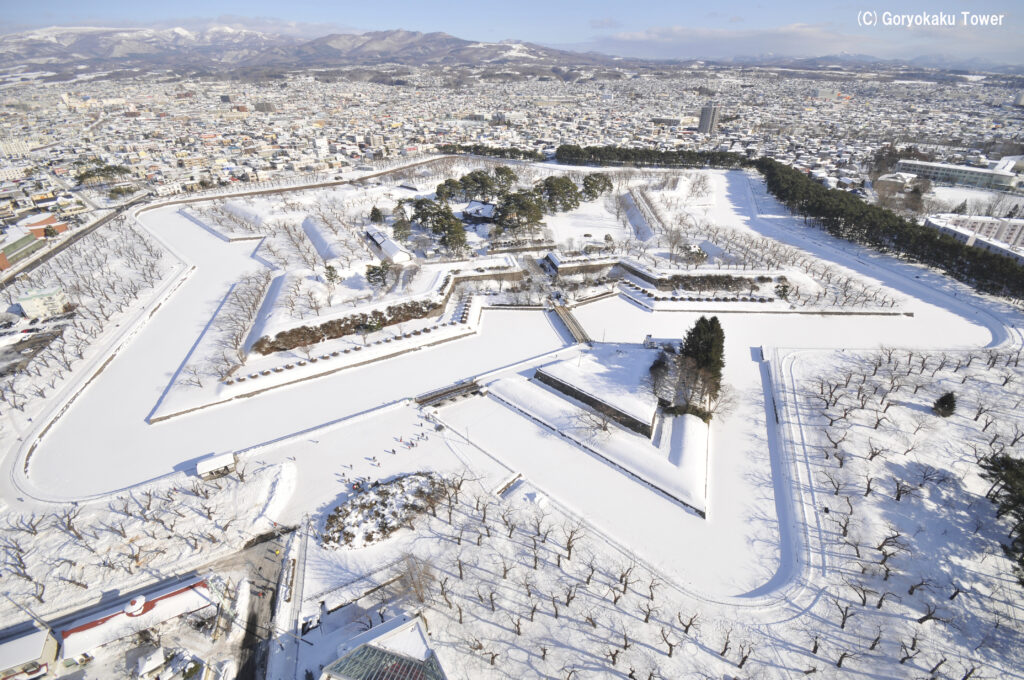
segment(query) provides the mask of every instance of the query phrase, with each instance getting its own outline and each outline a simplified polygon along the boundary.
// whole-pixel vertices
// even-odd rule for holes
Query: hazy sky
[[[286,28],[315,37],[326,33],[394,29],[447,32],[462,38],[485,41],[515,39],[580,50],[594,50],[620,55],[671,58],[709,57],[714,58],[771,53],[798,56],[816,56],[846,51],[888,58],[939,54],[958,58],[979,57],[1005,63],[1024,63],[1024,4],[1019,0],[971,1],[866,0],[855,2],[779,0],[774,2],[692,2],[688,0],[448,0],[444,2],[393,0],[364,1],[256,0],[222,2],[183,0],[167,3],[153,0],[0,0],[0,33],[53,25],[173,25],[196,26],[217,18],[266,30]],[[956,26],[902,27],[881,25],[887,14],[953,13]],[[1003,14],[1002,26],[964,26],[963,11],[979,14]],[[875,26],[858,26],[867,9]]]

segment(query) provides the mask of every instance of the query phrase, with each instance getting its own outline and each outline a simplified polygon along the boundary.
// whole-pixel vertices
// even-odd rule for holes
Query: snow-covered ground
[[[980,492],[976,469],[948,442],[981,443],[986,421],[962,414],[920,437],[910,459],[899,448],[940,387],[929,383],[912,399],[906,386],[881,424],[869,410],[852,415],[849,456],[841,467],[823,439],[822,416],[813,408],[818,378],[835,381],[867,364],[882,344],[930,352],[927,376],[957,389],[952,363],[936,369],[942,352],[952,359],[987,346],[1006,353],[1021,346],[1021,314],[926,269],[839,242],[791,217],[747,173],[709,171],[710,198],[687,203],[684,185],[650,191],[678,194],[661,202],[662,210],[688,210],[726,230],[775,240],[901,302],[898,315],[845,314],[842,308],[717,311],[727,339],[724,381],[737,395],[734,408],[712,420],[705,472],[694,465],[692,425],[663,422],[650,442],[624,430],[572,432],[585,408],[527,380],[538,365],[583,360],[554,314],[541,310],[483,310],[476,334],[150,424],[147,420],[199,343],[230,287],[255,266],[253,242],[230,242],[169,207],[142,215],[142,226],[194,270],[151,303],[153,312],[127,331],[123,347],[73,400],[66,390],[33,422],[20,415],[4,433],[3,513],[9,519],[81,509],[84,527],[115,521],[118,500],[180,485],[202,455],[232,449],[253,469],[289,471],[272,491],[252,477],[240,487],[236,511],[305,527],[349,498],[351,485],[420,470],[468,477],[450,520],[440,511],[383,543],[340,552],[297,537],[287,558],[299,564],[278,624],[320,620],[321,629],[306,636],[313,649],[282,635],[271,664],[276,677],[298,677],[333,659],[334,649],[361,625],[424,605],[439,655],[453,678],[564,676],[574,667],[579,677],[644,677],[651,667],[672,678],[695,673],[783,678],[806,672],[924,678],[944,658],[945,677],[964,677],[973,663],[984,669],[972,677],[1021,677],[1019,592],[995,543],[999,528]],[[653,311],[617,295],[573,309],[588,335],[612,344],[681,338],[702,312],[682,309]],[[431,564],[436,578],[425,603],[412,603],[408,588],[387,601],[365,593],[407,570],[406,552]],[[472,377],[491,392],[418,410],[409,397]],[[847,507],[829,475],[845,487],[867,568],[863,573],[836,526]],[[883,577],[876,548],[889,521],[901,533],[892,586]],[[963,408],[1002,388],[978,358]],[[704,478],[705,519],[653,487],[679,480],[677,493],[698,501],[693,481]],[[60,548],[40,542],[26,553],[44,561]],[[963,535],[970,515],[981,521],[975,539],[957,541]],[[842,387],[851,404],[870,376]],[[585,538],[568,557],[572,529],[579,521]],[[917,621],[931,606],[952,623]],[[1018,414],[1003,409],[994,428],[1001,432]],[[118,531],[92,528],[116,550]],[[909,481],[916,488],[895,501],[896,481]],[[31,581],[19,579],[21,599],[33,598]],[[866,456],[873,444],[889,452],[872,462]],[[687,635],[682,630],[694,612],[702,622]],[[928,466],[951,477],[923,479]],[[373,204],[365,197],[352,198],[361,211]],[[865,493],[866,476],[877,475],[873,492]],[[900,664],[901,644],[916,653]],[[889,590],[888,603],[877,609],[874,600]],[[943,554],[950,570],[929,563]],[[480,517],[482,503],[493,505],[486,521]],[[948,600],[953,581],[966,585]]]
[[[608,212],[602,200],[582,202],[579,208],[570,212],[544,216],[544,223],[551,232],[556,242],[567,246],[567,250],[574,250],[588,243],[604,244],[608,236],[618,243],[634,236],[632,230],[625,228],[621,222],[616,220],[614,215]]]
[[[650,367],[657,355],[657,350],[627,346],[619,347],[613,343],[600,345],[572,360],[564,360],[541,366],[539,370],[548,375],[644,423],[652,423],[657,409],[657,399],[652,390],[643,388]]]
[[[996,208],[996,215],[1001,216],[1015,205],[1024,207],[1024,198],[1011,196],[1005,193],[976,188],[952,186],[935,186],[929,193],[925,195],[926,205],[936,212],[948,212],[966,202],[968,214],[986,214],[989,208]]]

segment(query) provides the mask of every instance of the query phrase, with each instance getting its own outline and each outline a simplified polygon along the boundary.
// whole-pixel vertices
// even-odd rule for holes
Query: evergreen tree
[[[511,159],[520,159],[538,161],[542,161],[546,158],[540,153],[533,150],[502,147],[492,147],[478,144],[470,145],[443,144],[437,148],[442,153],[450,154],[457,153],[465,153]]]
[[[420,224],[435,234],[442,235],[449,231],[452,225],[456,223],[461,227],[461,223],[447,204],[434,202],[428,199],[417,199],[414,203],[413,219]]]
[[[503,195],[508,194],[518,181],[518,175],[509,166],[499,166],[493,170],[495,183],[498,194]]]
[[[723,403],[722,372],[724,365],[724,332],[716,317],[711,318],[701,317],[687,333],[681,349],[677,354],[672,348],[665,348],[650,368],[650,385],[667,413],[695,415],[708,423]]]
[[[933,412],[938,415],[945,418],[951,416],[955,412],[956,406],[956,400],[954,392],[947,392],[938,398],[933,405]]]
[[[572,180],[567,177],[550,176],[537,183],[534,190],[544,201],[550,212],[569,211],[579,207],[580,203],[580,193],[578,188]]]
[[[325,279],[328,284],[332,286],[336,285],[339,281],[339,277],[338,273],[336,269],[333,265],[328,264],[325,268]]]
[[[440,206],[435,202],[429,199],[423,198],[418,198],[413,203],[413,207],[412,220],[418,223],[425,228],[431,229],[433,220],[440,211]]]
[[[706,318],[702,315],[688,332],[684,340],[681,354],[693,360],[696,370],[702,374],[707,383],[706,392],[710,399],[716,398],[720,390],[722,373],[724,366],[724,332],[717,317]]]
[[[996,517],[1008,519],[1012,527],[1009,533],[1009,545],[1004,545],[1004,550],[1016,560],[1016,573],[1019,582],[1024,583],[1024,460],[1012,456],[1005,453],[999,453],[981,461],[982,477],[991,482],[991,486],[986,494],[987,498],[997,505]]]
[[[381,289],[386,288],[388,281],[388,276],[391,269],[391,263],[385,259],[380,265],[367,265],[365,276],[367,280],[374,288]]]
[[[488,201],[497,193],[497,186],[495,180],[489,173],[484,170],[475,170],[463,176],[459,181],[463,189],[466,200],[479,200]]]
[[[463,187],[459,180],[450,178],[437,185],[435,193],[438,201],[447,203],[457,196],[461,195],[463,191]]]
[[[498,206],[495,215],[496,224],[502,231],[509,230],[517,230],[525,227],[531,229],[539,225],[543,217],[543,210],[536,197],[532,192],[518,191],[505,197]]]
[[[724,366],[724,332],[716,315],[710,318],[702,316],[688,332],[683,343],[682,355],[694,358],[699,366],[713,371],[720,374]]]
[[[595,173],[584,176],[583,183],[582,194],[585,200],[590,201],[594,200],[604,193],[611,190],[613,186],[611,179],[606,174],[600,173]]]
[[[373,206],[369,214],[369,219],[372,223],[379,224],[383,222],[383,215],[381,211],[377,206]]]
[[[466,245],[466,237],[464,225],[455,217],[453,220],[448,222],[441,236],[441,243],[450,250],[454,252],[460,252]]]
[[[411,223],[403,213],[395,221],[393,225],[393,234],[395,239],[402,241],[408,239],[411,234]]]

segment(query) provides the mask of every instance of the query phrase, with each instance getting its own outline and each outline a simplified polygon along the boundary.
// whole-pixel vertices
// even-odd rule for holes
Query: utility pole
[[[50,626],[27,607],[15,601],[8,593],[4,592],[3,594],[5,598],[18,608],[27,614],[38,624],[48,631],[51,630]]]

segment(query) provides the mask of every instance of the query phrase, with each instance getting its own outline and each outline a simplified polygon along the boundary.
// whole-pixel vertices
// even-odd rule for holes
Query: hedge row
[[[291,350],[301,346],[314,344],[325,340],[338,338],[356,333],[377,331],[384,327],[440,313],[444,303],[438,300],[425,301],[412,301],[390,306],[383,310],[375,310],[368,314],[364,312],[341,318],[328,321],[316,326],[305,325],[279,332],[272,339],[268,336],[261,337],[253,346],[253,350],[263,356],[275,352]]]

